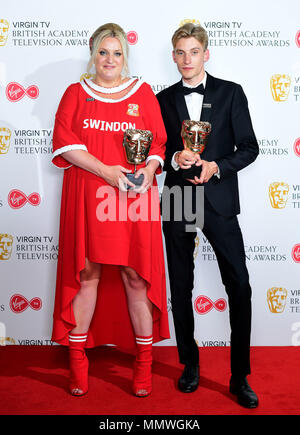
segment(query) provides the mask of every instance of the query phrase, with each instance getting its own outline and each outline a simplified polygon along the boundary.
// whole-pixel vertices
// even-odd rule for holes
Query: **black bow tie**
[[[194,92],[198,93],[202,95],[204,95],[204,87],[202,83],[201,84],[194,88],[187,87],[182,85],[181,90],[181,91],[183,94],[184,95],[189,95],[189,94]]]

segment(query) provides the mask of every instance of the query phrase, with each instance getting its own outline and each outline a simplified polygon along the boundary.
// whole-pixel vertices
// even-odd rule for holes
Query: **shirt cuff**
[[[220,170],[218,166],[218,172],[213,175],[220,179]]]
[[[175,171],[177,171],[181,168],[180,167],[177,163],[176,164],[175,157],[178,151],[176,152],[175,152],[172,158],[171,163],[172,166]]]

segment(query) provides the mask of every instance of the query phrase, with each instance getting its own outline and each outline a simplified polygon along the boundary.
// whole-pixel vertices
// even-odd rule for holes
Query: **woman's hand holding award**
[[[135,177],[136,169],[137,165],[144,163],[148,155],[153,138],[152,132],[148,130],[134,129],[127,129],[124,133],[123,141],[123,145],[125,150],[127,162],[134,165],[134,169],[133,173],[127,173],[126,175],[127,179],[137,187],[142,185],[144,177],[141,173],[139,177]],[[128,189],[132,188],[128,185]]]

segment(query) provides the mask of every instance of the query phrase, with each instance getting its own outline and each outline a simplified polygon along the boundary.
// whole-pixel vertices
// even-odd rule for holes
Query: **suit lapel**
[[[210,122],[213,109],[213,96],[214,92],[213,77],[211,76],[207,73],[207,78],[206,82],[205,91],[202,108],[200,119],[200,121]]]
[[[181,81],[176,84],[175,93],[175,99],[176,107],[179,117],[181,123],[181,125],[183,121],[186,120],[190,119],[189,115],[184,96],[180,91]]]
[[[214,108],[214,78],[207,73],[207,79],[205,88],[205,92],[203,102],[201,114],[200,119],[200,121],[206,122],[210,122],[211,124],[212,115]],[[211,159],[209,158],[209,154],[210,146],[209,148],[210,138],[210,134],[207,140],[207,142],[206,147],[201,156],[201,158],[205,159]],[[212,124],[212,128],[213,130],[213,126]]]

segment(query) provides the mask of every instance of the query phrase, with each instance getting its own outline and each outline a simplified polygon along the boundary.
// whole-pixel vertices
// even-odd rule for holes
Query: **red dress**
[[[80,272],[85,266],[85,258],[103,265],[98,290],[97,304],[88,334],[87,347],[92,347],[104,344],[113,344],[129,349],[135,346],[134,334],[128,310],[125,292],[118,265],[130,266],[146,281],[148,298],[153,302],[153,338],[154,342],[169,338],[164,259],[160,217],[158,188],[154,176],[154,187],[143,194],[121,192],[108,184],[105,180],[76,166],[71,165],[59,154],[70,149],[84,149],[107,165],[121,165],[131,170],[133,166],[127,163],[122,143],[124,129],[129,128],[152,130],[153,138],[148,158],[155,158],[163,163],[166,139],[166,135],[158,103],[149,85],[143,82],[130,80],[133,86],[125,97],[116,100],[99,97],[88,87],[89,81],[73,84],[68,87],[63,96],[57,111],[53,136],[53,164],[65,169],[62,191],[56,290],[53,323],[52,341],[68,345],[68,334],[76,325],[72,306],[72,302],[80,287]],[[155,218],[149,219],[151,212]]]

